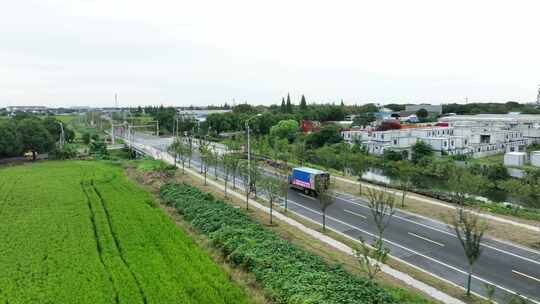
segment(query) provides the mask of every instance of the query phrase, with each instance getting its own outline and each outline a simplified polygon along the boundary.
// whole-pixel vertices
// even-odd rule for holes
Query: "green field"
[[[71,114],[69,115],[55,115],[54,118],[66,124],[71,122],[79,118],[81,116],[77,114]]]
[[[229,279],[225,272],[154,204],[150,195],[127,179],[124,175],[121,167],[97,161],[69,161],[65,162],[49,162],[0,168],[0,303],[248,303],[245,293]]]

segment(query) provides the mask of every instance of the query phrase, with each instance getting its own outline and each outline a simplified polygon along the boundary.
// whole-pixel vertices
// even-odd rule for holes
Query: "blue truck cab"
[[[328,172],[323,171],[306,167],[299,167],[292,169],[291,175],[289,175],[289,183],[290,187],[298,189],[302,191],[309,196],[311,194],[317,197],[318,193],[317,184],[319,182],[325,191],[328,187],[330,179],[330,176]]]

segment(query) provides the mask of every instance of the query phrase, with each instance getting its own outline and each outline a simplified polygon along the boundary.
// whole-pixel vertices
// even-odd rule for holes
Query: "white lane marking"
[[[535,264],[540,265],[540,261],[535,260],[525,257],[519,255],[502,249],[500,249],[484,243],[481,243],[482,246],[486,247],[505,254],[510,255],[515,257]],[[394,217],[426,228],[446,234],[455,238],[458,238],[455,234],[427,225],[413,221],[414,220],[407,219],[397,215],[394,215]],[[369,209],[369,207],[359,203],[343,198],[336,197],[336,198],[349,203],[352,204],[365,208]]]
[[[301,193],[299,193],[297,194],[303,197],[311,200],[316,200],[315,198]]]
[[[363,215],[352,211],[347,209],[344,209],[344,212],[360,217],[364,219],[367,219],[367,217]]]
[[[430,257],[423,254],[414,250],[401,245],[387,239],[383,238],[383,240],[387,243],[410,252],[414,254],[441,265],[464,275],[468,275],[467,272],[456,267]],[[530,298],[519,294],[509,289],[477,276],[473,274],[472,277],[480,281],[494,286],[502,290],[511,294],[517,295],[534,303],[540,304],[539,302]],[[374,234],[349,224],[333,217],[326,215],[327,218],[336,222],[340,223],[353,229],[373,237],[377,237]],[[319,215],[323,214],[319,212],[295,202],[293,201],[289,201],[293,204]],[[291,211],[315,223],[321,224],[319,222],[292,210]],[[329,224],[328,228],[338,232],[340,231],[332,228]],[[393,258],[404,261],[396,257]],[[438,275],[432,274],[434,276]],[[409,262],[403,261],[407,263]]]
[[[535,281],[540,282],[540,279],[534,277],[518,271],[514,270],[512,270],[512,272],[517,274]]]
[[[443,243],[437,242],[425,237],[419,235],[411,232],[408,232],[409,235],[413,236],[426,241],[440,246],[442,247],[446,246]]]

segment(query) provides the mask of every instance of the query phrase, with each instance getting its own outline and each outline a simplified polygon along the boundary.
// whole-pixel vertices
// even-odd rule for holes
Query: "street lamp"
[[[59,139],[59,144],[62,148],[64,146],[65,140],[65,135],[64,131],[63,124],[62,122],[58,122],[59,126],[60,124],[61,133]]]
[[[250,134],[249,121],[257,117],[263,116],[260,113],[256,115],[249,118],[245,121],[245,124],[247,132],[247,146],[248,166],[248,183],[247,187],[250,187],[245,189],[248,194],[251,190],[251,165],[250,146]]]

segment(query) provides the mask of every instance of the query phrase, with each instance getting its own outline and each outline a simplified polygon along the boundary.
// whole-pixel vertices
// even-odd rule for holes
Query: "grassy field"
[[[0,303],[248,303],[245,293],[227,277],[224,271],[211,260],[207,252],[202,250],[155,205],[150,195],[125,177],[120,167],[102,162],[88,161],[70,161],[66,162],[49,162],[0,168]]]
[[[71,122],[80,117],[81,116],[77,114],[74,114],[70,115],[55,115],[54,118],[66,124]]]

